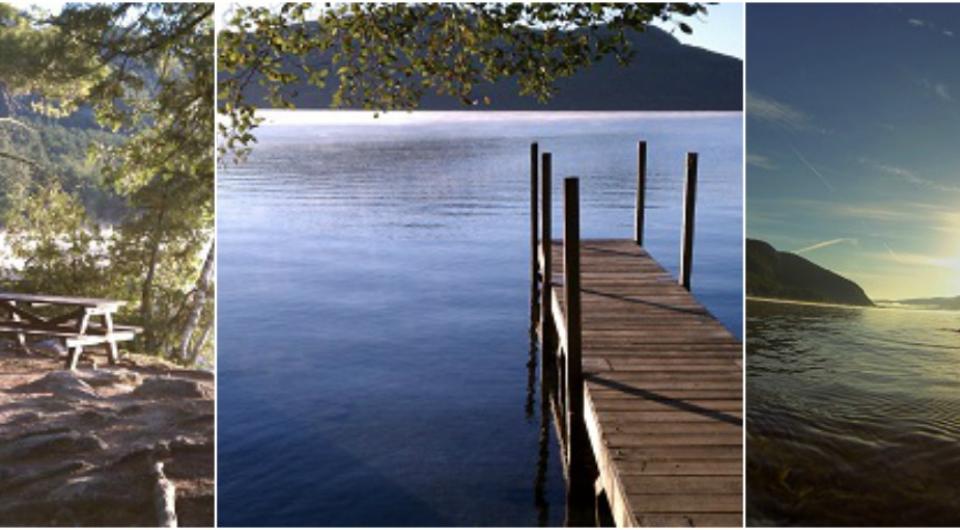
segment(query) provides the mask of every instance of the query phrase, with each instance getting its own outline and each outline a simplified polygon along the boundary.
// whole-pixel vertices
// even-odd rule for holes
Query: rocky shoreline
[[[128,357],[115,367],[100,368],[89,366],[73,372],[61,370],[62,361],[53,357],[21,356],[0,345],[0,526],[214,526],[214,375],[208,371],[178,369],[141,356]]]

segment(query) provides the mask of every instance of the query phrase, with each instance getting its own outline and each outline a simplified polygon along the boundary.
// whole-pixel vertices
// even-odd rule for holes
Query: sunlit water
[[[791,525],[922,526],[960,524],[960,312],[879,308],[814,307],[750,301],[747,307],[748,525]]]
[[[435,113],[390,117],[385,122],[343,113],[325,125],[311,124],[312,117],[259,129],[260,142],[247,164],[220,172],[218,192],[219,262],[219,518],[222,525],[557,525],[563,522],[564,485],[552,431],[542,447],[539,393],[528,384],[529,308],[529,142],[537,139],[554,157],[557,234],[560,227],[561,176],[581,176],[583,236],[631,237],[637,139],[649,141],[648,248],[675,274],[679,253],[681,187],[685,151],[700,152],[700,180],[693,281],[695,294],[739,337],[741,328],[741,115],[555,113],[487,114]]]

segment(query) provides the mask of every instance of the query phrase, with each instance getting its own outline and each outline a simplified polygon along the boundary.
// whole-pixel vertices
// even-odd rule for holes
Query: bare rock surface
[[[0,526],[178,526],[208,527],[214,524],[214,378],[210,372],[181,369],[140,356],[124,359],[119,366],[94,368],[87,366],[73,372],[61,370],[62,361],[55,358],[17,355],[0,343]]]

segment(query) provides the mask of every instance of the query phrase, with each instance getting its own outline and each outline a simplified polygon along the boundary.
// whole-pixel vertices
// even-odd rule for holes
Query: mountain
[[[620,110],[710,110],[742,111],[742,80],[743,64],[739,59],[681,43],[667,31],[650,26],[643,32],[628,32],[635,56],[628,66],[622,67],[612,58],[606,58],[569,78],[558,80],[556,94],[544,105],[532,97],[520,95],[516,81],[511,79],[476,87],[474,96],[479,100],[488,95],[492,104],[469,107],[453,97],[428,94],[421,100],[420,110],[576,110],[585,111]],[[303,82],[297,82],[283,89],[284,94],[297,94],[293,99],[298,108],[329,108],[332,93],[331,83],[322,91]],[[257,81],[247,85],[245,96],[259,107],[270,107],[265,97],[266,91]],[[327,65],[319,59],[310,65],[316,68]],[[288,60],[287,72],[295,72],[292,60]],[[231,75],[221,71],[221,79]]]
[[[960,310],[960,296],[954,297],[943,297],[923,298],[900,300],[892,301],[899,304],[922,306],[929,308],[948,310]]]
[[[746,252],[747,270],[747,295],[753,296],[805,301],[851,305],[870,306],[875,305],[857,284],[806,259],[795,254],[778,251],[768,243],[753,239],[748,239]]]

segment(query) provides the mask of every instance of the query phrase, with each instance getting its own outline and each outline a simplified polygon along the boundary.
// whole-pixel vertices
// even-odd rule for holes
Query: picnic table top
[[[0,291],[0,301],[32,303],[39,303],[76,306],[101,308],[105,309],[110,308],[116,308],[126,304],[124,300],[119,300],[71,296],[17,293]]]

